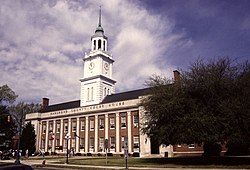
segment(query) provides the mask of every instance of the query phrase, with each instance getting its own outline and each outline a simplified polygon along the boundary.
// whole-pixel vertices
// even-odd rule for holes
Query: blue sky
[[[42,97],[48,97],[52,103],[64,102],[79,99],[80,89],[79,79],[83,77],[83,65],[82,60],[84,53],[90,51],[90,38],[97,26],[99,5],[102,5],[103,13],[103,27],[106,35],[109,39],[109,50],[113,55],[114,61],[114,77],[117,81],[116,92],[143,88],[145,80],[153,74],[157,74],[172,78],[172,70],[177,69],[185,69],[198,58],[209,60],[213,58],[227,56],[242,62],[250,59],[250,1],[246,0],[212,0],[208,1],[202,0],[117,0],[84,0],[80,1],[34,0],[5,0],[1,1],[0,12],[0,85],[8,84],[19,96],[19,100],[27,102],[40,102]]]

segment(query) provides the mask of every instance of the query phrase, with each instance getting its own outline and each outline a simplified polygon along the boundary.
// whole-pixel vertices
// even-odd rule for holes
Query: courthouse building
[[[104,31],[101,25],[101,16],[99,16],[99,23],[94,34],[91,38],[91,49],[89,53],[86,53],[83,59],[84,65],[84,77],[81,79],[80,100],[72,101],[53,105],[49,105],[49,99],[43,97],[42,108],[41,112],[26,114],[26,121],[30,121],[34,126],[36,133],[36,149],[48,152],[65,153],[67,146],[76,153],[80,153],[85,154],[89,153],[96,154],[105,152],[104,146],[106,138],[108,141],[108,152],[115,154],[122,154],[124,151],[124,142],[127,138],[128,146],[128,151],[130,154],[139,153],[141,157],[147,156],[151,154],[163,154],[168,151],[170,157],[174,152],[174,148],[179,148],[181,147],[163,146],[158,146],[148,137],[140,131],[143,120],[144,109],[140,105],[141,99],[149,93],[149,88],[119,93],[115,93],[115,81],[112,76],[113,66],[114,61],[112,56],[108,49],[108,38],[104,35]],[[189,153],[193,147],[187,146],[183,149]],[[71,137],[68,141],[65,137],[67,134]],[[175,70],[175,78],[179,73]],[[200,148],[195,150],[200,153]]]

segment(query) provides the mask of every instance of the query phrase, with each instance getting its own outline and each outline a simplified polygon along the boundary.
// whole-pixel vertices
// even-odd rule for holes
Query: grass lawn
[[[197,157],[175,158],[136,158],[130,157],[128,160],[128,166],[132,167],[158,167],[162,168],[165,167],[172,168],[176,167],[203,168],[201,167],[208,168],[250,168],[250,158],[226,158],[224,157],[204,159],[203,157]],[[86,165],[106,166],[106,161],[105,157],[101,157],[85,158],[78,159],[77,157],[73,158],[69,158],[69,164]],[[114,157],[108,157],[108,166],[116,166],[125,167],[125,162],[124,158]],[[61,159],[57,161],[62,164],[65,163],[65,159]]]

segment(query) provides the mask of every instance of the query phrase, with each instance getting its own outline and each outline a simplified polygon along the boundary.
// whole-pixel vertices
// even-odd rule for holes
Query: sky
[[[102,26],[109,41],[108,48],[112,54],[115,61],[113,71],[113,76],[116,81],[116,93],[145,87],[145,81],[154,74],[164,76],[172,79],[174,69],[185,70],[189,68],[190,64],[199,58],[208,61],[216,57],[227,57],[242,62],[250,59],[250,1],[246,0],[121,0],[79,0],[75,1],[63,0],[2,0],[0,7],[0,86],[7,84],[18,96],[19,101],[40,103],[43,97],[49,98],[52,104],[80,99],[80,80],[83,76],[83,54],[90,51],[90,38],[94,33],[98,23],[98,14],[99,6],[102,5]]]

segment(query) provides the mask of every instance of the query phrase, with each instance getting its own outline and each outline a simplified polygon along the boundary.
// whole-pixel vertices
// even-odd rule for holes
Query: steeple
[[[104,31],[101,25],[101,7],[100,5],[99,16],[99,21],[97,29],[96,27],[95,33],[101,32],[103,35]]]
[[[102,27],[101,26],[101,7],[100,5],[99,16],[99,22],[98,26]]]

